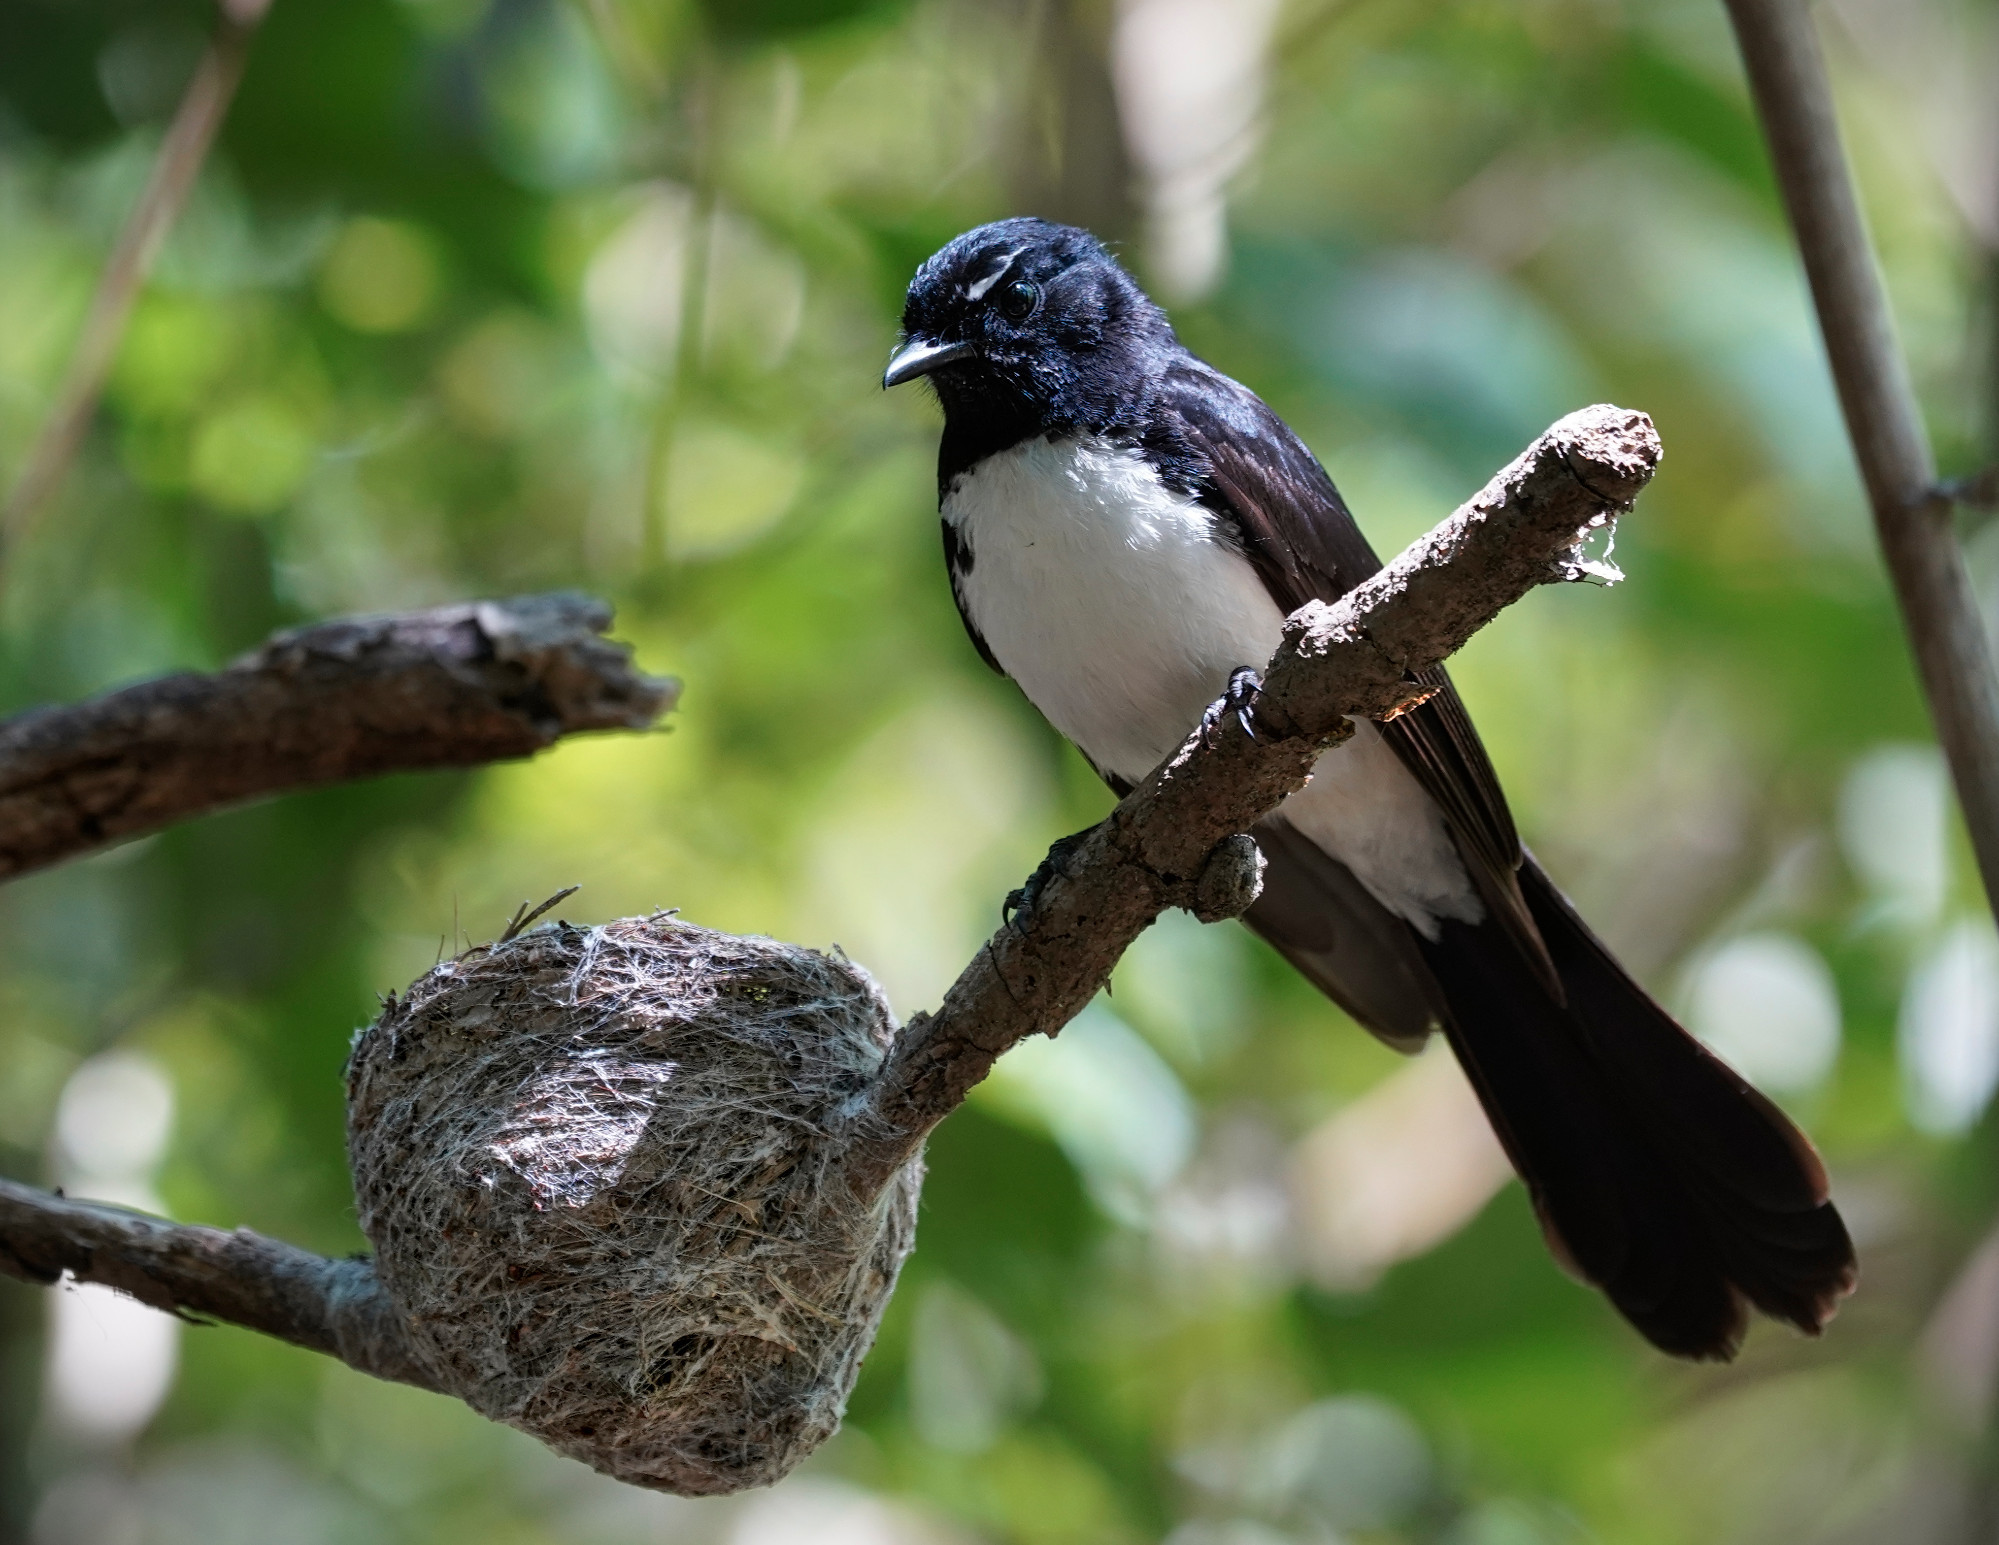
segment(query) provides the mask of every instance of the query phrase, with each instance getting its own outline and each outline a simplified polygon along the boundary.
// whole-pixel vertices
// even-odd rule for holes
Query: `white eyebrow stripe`
[[[977,302],[1004,276],[1015,260],[1027,248],[1023,247],[1008,252],[999,260],[997,266],[985,277],[968,286],[966,290],[967,300]]]

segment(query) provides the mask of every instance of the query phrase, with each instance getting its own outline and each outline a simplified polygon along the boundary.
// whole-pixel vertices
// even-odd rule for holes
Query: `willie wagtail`
[[[1444,1031],[1532,1198],[1551,1248],[1663,1351],[1702,1359],[1733,1355],[1750,1305],[1815,1334],[1856,1280],[1853,1250],[1812,1146],[1774,1106],[1695,1041],[1625,973],[1521,845],[1493,770],[1461,702],[1440,670],[1436,695],[1388,723],[1366,723],[1319,761],[1312,781],[1254,830],[1268,864],[1264,891],[1244,920],[1363,1026],[1405,1051]],[[915,273],[884,387],[927,376],[945,411],[938,472],[943,542],[953,593],[972,641],[1121,794],[1149,775],[1223,693],[1243,694],[1241,668],[1267,665],[1286,615],[1310,599],[1332,601],[1382,567],[1326,473],[1289,427],[1252,392],[1188,353],[1161,311],[1089,233],[1030,217],[986,225],[954,239]]]

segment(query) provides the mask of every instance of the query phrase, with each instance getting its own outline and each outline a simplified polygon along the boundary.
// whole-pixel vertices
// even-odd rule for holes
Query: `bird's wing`
[[[1005,676],[1005,672],[974,622],[961,590],[961,578],[972,560],[963,535],[949,520],[940,520],[947,572],[953,599],[965,630],[981,659],[996,673]]]
[[[1258,823],[1252,832],[1267,863],[1262,890],[1242,920],[1281,953],[1303,976],[1391,1047],[1404,1052],[1418,1051],[1442,1020],[1445,1004],[1409,926],[1375,899],[1351,872],[1278,813]]]
[[[1383,567],[1325,470],[1284,421],[1247,387],[1190,359],[1164,375],[1147,448],[1169,465],[1189,466],[1198,497],[1228,522],[1273,599],[1287,615],[1309,600],[1334,601]],[[1439,667],[1418,678],[1438,689],[1428,700],[1381,726],[1386,739],[1446,816],[1479,890],[1559,999],[1560,987],[1519,888],[1520,839],[1490,760],[1447,674]]]

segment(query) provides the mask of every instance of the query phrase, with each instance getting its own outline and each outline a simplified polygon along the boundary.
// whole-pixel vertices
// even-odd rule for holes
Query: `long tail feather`
[[[1807,1140],[1778,1110],[1691,1037],[1625,973],[1530,857],[1521,867],[1522,888],[1564,987],[1567,1004],[1556,1004],[1500,928],[1449,923],[1421,950],[1444,995],[1450,1039],[1531,1195],[1552,1248],[1659,1348],[1681,1356],[1726,1359],[1740,1346],[1749,1305],[1816,1335],[1854,1285],[1856,1268],[1850,1239],[1827,1195],[1825,1172]]]

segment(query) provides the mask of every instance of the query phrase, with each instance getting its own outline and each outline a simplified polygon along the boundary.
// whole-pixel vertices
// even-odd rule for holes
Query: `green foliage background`
[[[1956,832],[1858,800],[1850,774],[1889,745],[1934,788],[1935,759],[1719,4],[1701,0],[1295,0],[1278,17],[1262,145],[1232,189],[1226,279],[1174,315],[1192,346],[1266,395],[1320,453],[1383,550],[1425,529],[1561,411],[1609,399],[1655,415],[1668,460],[1617,542],[1628,585],[1532,597],[1471,645],[1456,670],[1536,850],[1669,1002],[1729,940],[1780,935],[1830,971],[1843,1029],[1836,1067],[1785,1097],[1822,1143],[1863,1245],[1866,1285],[1820,1344],[1761,1328],[1732,1369],[1669,1366],[1548,1261],[1517,1185],[1437,1250],[1341,1293],[1300,1276],[1280,1192],[1290,1145],[1399,1066],[1238,930],[1169,919],[1132,952],[1077,1061],[1001,1078],[937,1135],[919,1247],[839,1440],[776,1500],[682,1504],[616,1488],[457,1407],[230,1329],[189,1330],[171,1399],[129,1453],[89,1453],[38,1416],[43,1297],[4,1282],[6,1527],[17,1539],[575,1541],[1417,1542],[1914,1540],[1956,1506],[1978,1443],[1937,1414],[1919,1346],[1942,1289],[1991,1219],[1991,1132],[1921,1133],[1908,1118],[1896,1034],[1912,975],[1947,939],[1991,934]],[[688,684],[667,733],[592,740],[477,775],[396,778],[229,813],[12,887],[0,899],[0,1167],[41,1182],[57,1091],[83,1058],[132,1046],[169,1070],[178,1106],[160,1191],[175,1217],[257,1228],[330,1253],[360,1249],[341,1152],[340,1065],[377,997],[566,883],[579,920],[670,906],[708,925],[848,948],[909,1012],[934,1001],[1048,841],[1107,808],[1088,771],[972,653],[948,601],[934,523],[934,404],[875,389],[913,264],[963,227],[1021,209],[1088,219],[1147,259],[1089,81],[1109,10],[1009,0],[277,0],[218,148],[141,301],[90,444],[0,594],[0,701],[10,711],[232,656],[280,625],[327,614],[571,585],[610,595],[643,663]],[[100,264],[210,23],[198,4],[0,0],[0,472],[11,476],[46,408]],[[1935,160],[1936,105],[1877,54],[1861,6],[1821,7],[1905,338],[1947,471],[1993,453],[1984,259]],[[145,1499],[136,1534],[67,1534],[44,1500],[78,1479]],[[1983,37],[1989,4],[1932,0],[1911,38]],[[1939,884],[1905,894],[1882,845],[1944,852]]]

